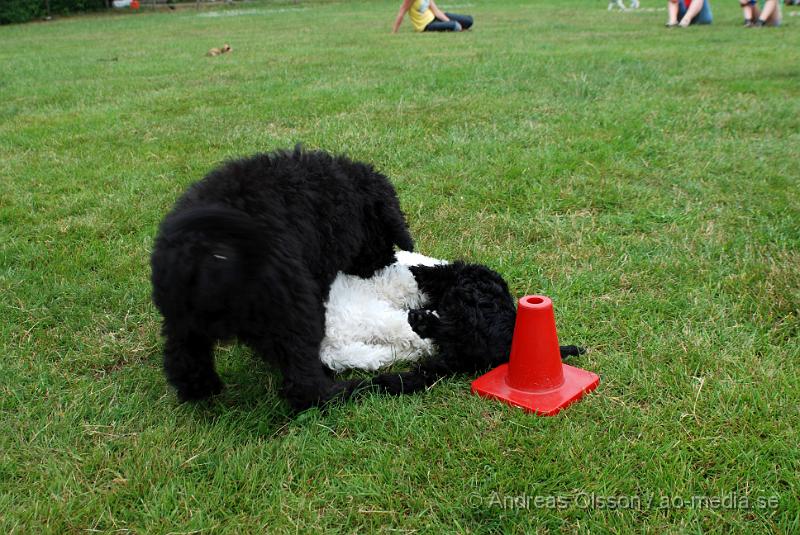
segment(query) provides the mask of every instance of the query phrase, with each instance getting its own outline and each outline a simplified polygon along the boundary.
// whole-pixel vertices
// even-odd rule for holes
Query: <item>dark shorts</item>
[[[425,27],[424,31],[456,31],[456,26],[455,22],[458,22],[463,30],[469,29],[473,24],[473,18],[468,15],[463,15],[448,13],[444,13],[451,21],[441,21],[436,19],[430,23]]]
[[[712,24],[712,14],[708,0],[702,0],[704,4],[702,8],[691,22],[690,24]],[[683,0],[678,0],[679,11],[678,14],[678,20],[682,19],[686,13],[687,9]],[[700,0],[691,0],[694,1],[702,1]]]

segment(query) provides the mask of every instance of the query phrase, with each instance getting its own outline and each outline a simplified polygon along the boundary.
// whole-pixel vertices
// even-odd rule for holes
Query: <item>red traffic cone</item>
[[[598,375],[562,363],[556,329],[552,301],[549,297],[532,295],[521,298],[518,307],[509,363],[499,366],[472,382],[471,391],[481,396],[496,399],[540,415],[553,415],[596,388],[599,382]]]

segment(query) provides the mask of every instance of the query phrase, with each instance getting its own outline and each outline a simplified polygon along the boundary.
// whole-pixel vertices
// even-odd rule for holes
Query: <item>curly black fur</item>
[[[222,384],[214,368],[213,349],[216,341],[237,338],[250,346],[262,357],[276,363],[283,373],[283,393],[293,408],[299,410],[357,390],[355,383],[336,383],[318,357],[325,326],[325,303],[331,284],[339,271],[364,277],[394,262],[394,245],[410,251],[414,247],[394,189],[388,179],[368,165],[320,152],[305,152],[297,148],[292,152],[277,152],[229,162],[188,188],[161,224],[151,257],[153,300],[163,316],[164,371],[182,401],[202,399],[222,391]]]

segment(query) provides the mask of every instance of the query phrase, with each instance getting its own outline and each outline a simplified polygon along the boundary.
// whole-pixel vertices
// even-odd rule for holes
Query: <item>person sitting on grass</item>
[[[460,31],[469,29],[473,24],[472,16],[447,13],[442,12],[436,5],[434,0],[403,0],[393,26],[392,33],[396,33],[401,24],[406,12],[408,12],[415,31],[419,32],[426,31]]]
[[[621,11],[625,11],[626,9],[624,4],[622,0],[610,0],[608,6],[608,11],[612,11],[614,6],[618,7]],[[631,0],[630,9],[637,9],[640,7],[639,0]]]
[[[668,11],[669,19],[665,26],[669,28],[676,27],[687,27],[691,24],[711,24],[712,20],[712,15],[710,7],[709,0],[668,0]]]
[[[781,12],[777,0],[764,0],[760,11],[756,0],[740,0],[740,6],[742,7],[745,20],[744,27],[780,26],[781,21]]]

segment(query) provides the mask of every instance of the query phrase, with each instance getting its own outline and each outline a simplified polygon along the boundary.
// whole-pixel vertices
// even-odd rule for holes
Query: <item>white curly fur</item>
[[[396,253],[397,261],[367,279],[339,273],[330,290],[329,299],[326,305],[326,335],[321,344],[320,357],[323,363],[331,369],[338,372],[353,368],[373,371],[398,361],[413,361],[431,354],[434,349],[430,341],[419,337],[411,328],[407,320],[408,310],[423,306],[428,298],[420,291],[408,265],[435,265],[447,262],[415,253],[400,251]]]

